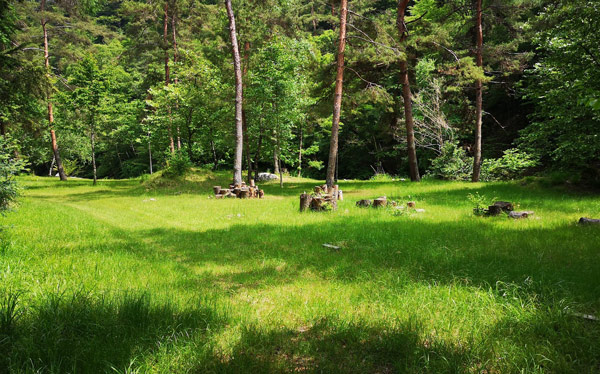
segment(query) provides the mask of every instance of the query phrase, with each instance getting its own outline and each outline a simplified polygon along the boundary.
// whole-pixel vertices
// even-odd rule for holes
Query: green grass
[[[263,185],[267,196],[261,200],[212,200],[212,184],[226,185],[229,174],[198,172],[176,183],[155,177],[147,181],[102,181],[94,188],[88,180],[57,181],[44,178],[24,178],[25,193],[17,210],[4,218],[0,254],[0,372],[239,373],[317,372],[321,373],[596,373],[600,371],[600,323],[579,318],[572,313],[600,314],[600,228],[575,225],[580,216],[600,216],[600,197],[514,183],[475,184],[425,181],[417,185],[404,181],[341,181],[345,198],[335,213],[298,213],[298,195],[316,185],[317,181],[289,177],[283,190],[277,182]],[[474,217],[466,194],[478,192],[488,197],[517,202],[523,210],[535,210],[535,217],[526,220]],[[389,198],[415,201],[425,212],[394,216],[390,211],[356,208],[355,201],[385,195]],[[340,250],[324,248],[323,243],[338,245]]]

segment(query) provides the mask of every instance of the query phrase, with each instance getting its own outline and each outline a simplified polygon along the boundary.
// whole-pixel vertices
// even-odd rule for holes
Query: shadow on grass
[[[106,372],[125,368],[139,356],[154,351],[179,339],[201,334],[210,326],[214,328],[223,325],[224,320],[209,303],[193,302],[188,309],[182,310],[172,305],[154,303],[147,293],[126,293],[118,296],[94,295],[80,290],[71,294],[61,293],[46,294],[43,299],[34,301],[33,305],[19,306],[11,312],[4,308],[0,308],[3,314],[13,313],[15,317],[10,327],[0,332],[0,373],[17,372],[78,372],[87,373]],[[8,290],[2,297],[6,300],[10,295]]]

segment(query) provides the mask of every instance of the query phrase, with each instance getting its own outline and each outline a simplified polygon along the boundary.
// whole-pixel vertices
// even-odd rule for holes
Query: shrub
[[[504,151],[504,155],[497,159],[485,159],[482,164],[481,171],[481,180],[486,181],[508,180],[517,178],[523,176],[525,171],[537,165],[539,163],[531,155],[524,152],[521,152],[516,149],[509,149]]]
[[[18,173],[22,171],[24,166],[24,162],[22,159],[15,157],[15,151],[16,147],[14,142],[10,139],[5,137],[0,137],[0,213],[3,214],[11,208],[19,194],[19,189],[15,177]]]
[[[182,151],[177,151],[171,154],[167,160],[167,167],[163,175],[170,177],[179,177],[184,175],[192,168],[192,163],[186,153]]]
[[[441,154],[431,162],[431,165],[426,175],[439,179],[450,180],[469,180],[472,173],[472,159],[467,155],[465,150],[460,147],[457,142],[448,142],[443,146]]]

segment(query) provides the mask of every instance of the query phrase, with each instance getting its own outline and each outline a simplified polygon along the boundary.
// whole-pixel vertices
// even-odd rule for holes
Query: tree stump
[[[502,211],[502,207],[497,205],[490,205],[486,213],[489,216],[496,216],[501,214],[503,210]]]
[[[410,202],[407,202],[407,207],[410,208],[415,208],[416,206],[416,202],[412,201],[408,201]]]
[[[258,191],[258,194],[259,198],[263,198],[264,196],[264,189],[263,191],[262,189]]]
[[[312,197],[310,204],[310,209],[314,211],[321,211],[324,200],[322,197]]]
[[[362,200],[358,201],[357,200],[356,206],[359,207],[370,207],[372,205],[372,201],[367,199]]]
[[[306,211],[306,210],[310,208],[312,199],[312,197],[310,194],[304,193],[300,195],[300,212]]]
[[[245,198],[249,198],[250,196],[250,192],[248,188],[241,188],[239,192],[239,193],[238,197],[243,199]]]
[[[373,206],[374,208],[385,207],[387,204],[387,198],[385,197],[381,197],[376,199],[373,201]]]
[[[221,190],[221,186],[214,186],[213,189],[215,195],[219,195]]]
[[[250,180],[250,185],[251,187],[255,187],[255,180],[253,179]]]
[[[600,219],[594,219],[583,217],[582,216],[578,222],[581,225],[600,225]]]
[[[493,206],[499,207],[502,211],[509,212],[514,210],[514,206],[513,205],[511,202],[502,201],[498,201],[493,203]]]

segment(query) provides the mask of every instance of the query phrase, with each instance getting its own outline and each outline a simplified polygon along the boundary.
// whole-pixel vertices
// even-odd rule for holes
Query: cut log
[[[230,192],[229,192],[225,195],[223,195],[227,198],[236,198],[236,195],[234,193]]]
[[[249,198],[250,196],[250,192],[248,188],[241,188],[239,192],[238,197],[243,199],[244,198]]]
[[[219,195],[225,195],[229,193],[231,191],[228,189],[220,189],[219,191]]]
[[[511,218],[515,219],[526,218],[534,214],[534,212],[532,211],[528,211],[518,212],[512,211],[507,215]]]
[[[414,201],[411,201],[407,202],[407,207],[410,208],[414,208],[416,207],[416,203]]]
[[[214,186],[213,189],[215,195],[219,195],[221,190],[221,186]]]
[[[367,199],[363,200],[357,201],[356,206],[359,207],[370,207],[372,205],[372,201],[370,200]]]
[[[581,225],[599,225],[600,223],[600,219],[590,219],[592,218],[581,217],[579,221],[577,222]]]
[[[312,197],[310,194],[304,193],[300,195],[300,211],[302,212],[308,210],[310,207],[312,199]]]
[[[255,187],[255,180],[253,179],[250,180],[250,185],[251,187]]]
[[[221,199],[224,198],[225,195],[221,194],[217,194],[219,195],[215,195],[216,200],[217,199]]]
[[[319,197],[313,197],[311,200],[310,205],[310,209],[314,211],[321,211],[324,200],[323,198]]]
[[[374,208],[385,207],[387,204],[387,198],[385,197],[379,197],[373,201],[373,206]]]
[[[336,200],[338,200],[339,196],[339,187],[338,185],[334,185],[333,190],[333,198]]]
[[[342,190],[338,190],[338,194],[337,196],[338,200],[343,201],[343,192]]]
[[[514,207],[512,203],[510,202],[502,201],[498,201],[493,203],[493,206],[498,207],[503,211],[508,212],[513,211],[514,209]]]
[[[263,198],[264,196],[264,189],[263,191],[262,189],[258,191],[258,194],[259,198]]]
[[[315,186],[313,190],[315,194],[321,194],[323,191],[321,187],[322,186]]]

